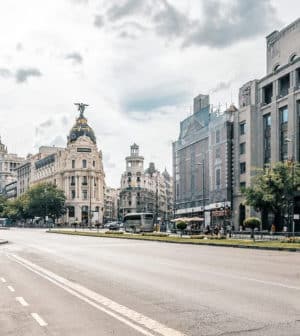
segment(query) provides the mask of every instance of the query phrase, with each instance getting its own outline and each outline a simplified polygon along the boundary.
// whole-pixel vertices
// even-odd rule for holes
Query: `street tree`
[[[28,206],[28,212],[32,218],[36,216],[46,218],[44,217],[48,216],[54,220],[62,216],[65,212],[65,202],[66,198],[63,191],[59,189],[54,185],[50,183],[42,183],[34,186],[29,189],[26,193],[29,201]]]
[[[254,241],[255,240],[254,231],[255,229],[260,227],[261,221],[259,218],[255,217],[248,217],[248,218],[244,220],[244,224],[246,228],[247,227],[251,229],[251,237]]]
[[[284,213],[288,211],[295,188],[295,186],[300,184],[300,169],[292,162],[285,162],[287,163],[278,162],[274,166],[264,170],[258,171],[256,175],[253,178],[251,186],[243,190],[246,199],[245,204],[253,207],[259,212],[266,211],[274,213],[274,223],[277,228],[280,226]]]
[[[15,220],[26,219],[30,218],[29,208],[29,199],[27,194],[24,194],[19,197],[15,199],[6,201],[6,205],[4,211],[5,217],[7,217],[12,220]]]

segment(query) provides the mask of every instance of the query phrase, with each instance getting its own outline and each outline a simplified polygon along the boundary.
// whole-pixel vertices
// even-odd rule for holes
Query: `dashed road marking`
[[[31,315],[39,325],[43,327],[48,325],[40,316],[39,314],[35,313],[31,313]]]
[[[2,277],[0,278],[3,283],[6,283],[6,279]]]
[[[74,282],[68,280],[19,256],[11,253],[10,257],[23,266],[28,269],[60,287],[74,296],[89,304],[99,310],[116,319],[146,336],[185,336],[185,334],[181,332],[168,327],[159,322],[137,312],[110,299],[87,288]]]
[[[12,292],[15,292],[15,289],[11,286],[10,285],[6,287]]]
[[[23,297],[16,297],[16,301],[17,301],[23,306],[29,306],[29,305],[25,300]]]

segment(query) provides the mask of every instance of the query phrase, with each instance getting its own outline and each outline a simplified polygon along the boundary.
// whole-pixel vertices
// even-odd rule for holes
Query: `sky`
[[[224,107],[232,103],[237,104],[238,90],[247,81],[265,76],[265,36],[275,30],[279,30],[296,19],[300,12],[300,2],[296,0],[103,0],[53,0],[49,1],[31,0],[1,0],[0,43],[0,134],[9,151],[24,156],[30,153],[36,153],[41,145],[66,146],[67,136],[78,115],[74,102],[83,102],[89,104],[85,114],[97,137],[98,148],[102,150],[107,185],[119,188],[121,175],[125,168],[125,158],[130,152],[130,145],[136,142],[140,147],[140,152],[145,158],[145,167],[152,161],[161,172],[166,168],[172,173],[172,142],[178,138],[180,121],[191,114],[193,98],[200,93],[209,94],[212,105]]]

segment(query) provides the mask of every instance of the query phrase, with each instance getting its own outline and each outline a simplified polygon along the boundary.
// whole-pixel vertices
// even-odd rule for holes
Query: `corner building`
[[[87,120],[84,115],[84,107],[79,106],[80,114],[71,130],[67,139],[67,148],[49,147],[45,146],[40,148],[39,153],[31,156],[28,160],[30,165],[30,169],[26,169],[29,175],[25,177],[30,181],[30,186],[38,183],[47,182],[53,183],[60,189],[64,191],[66,198],[67,213],[60,221],[71,224],[76,220],[85,225],[89,223],[103,222],[104,198],[104,174],[102,160],[102,152],[98,150],[96,139],[93,129],[88,125]],[[20,189],[18,195],[22,194]]]
[[[257,169],[265,168],[274,163],[294,159],[299,163],[300,99],[300,18],[280,31],[275,31],[266,37],[266,64],[267,72],[265,76],[258,80],[249,81],[240,88],[239,97],[239,110],[235,114],[234,127],[235,141],[234,146],[236,155],[234,162],[234,174],[235,180],[233,193],[234,197],[234,216],[236,228],[243,224],[245,218],[254,215],[259,215],[252,208],[244,206],[244,198],[241,192],[242,188],[250,186],[252,178],[256,173]],[[262,216],[262,229],[270,229],[273,220],[272,215],[265,212]],[[300,198],[296,191],[295,214],[300,214]],[[296,230],[300,230],[300,222],[296,220]],[[283,229],[279,226],[278,230]]]

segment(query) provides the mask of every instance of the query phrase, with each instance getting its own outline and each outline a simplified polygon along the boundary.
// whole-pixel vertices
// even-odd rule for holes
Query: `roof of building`
[[[78,118],[77,117],[76,122],[75,124],[70,131],[68,138],[68,143],[70,143],[75,142],[78,138],[82,136],[86,136],[90,138],[94,144],[95,142],[96,144],[96,137],[92,128],[88,125],[87,120],[83,113],[84,110],[80,110],[80,114]]]

